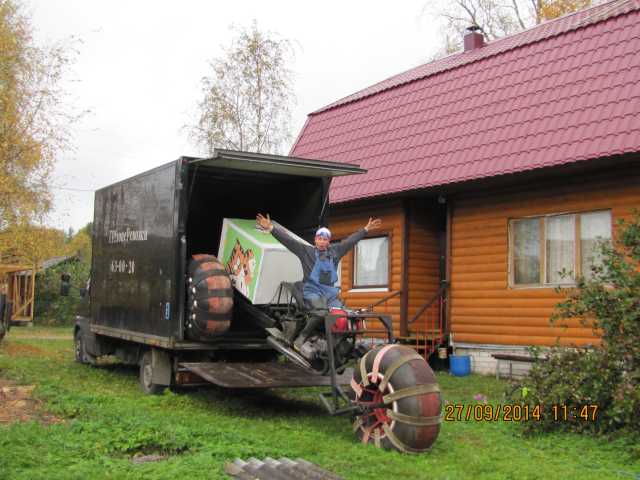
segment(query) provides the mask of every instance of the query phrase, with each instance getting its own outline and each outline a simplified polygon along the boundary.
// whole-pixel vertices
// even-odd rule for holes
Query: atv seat
[[[303,284],[302,280],[297,282],[281,282],[280,289],[286,292],[294,299],[297,306],[301,309],[306,311],[317,310],[329,310],[326,299],[322,298],[315,299],[311,301],[305,300],[303,294]]]

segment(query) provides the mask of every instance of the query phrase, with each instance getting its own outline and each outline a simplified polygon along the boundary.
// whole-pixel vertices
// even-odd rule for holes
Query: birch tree
[[[202,100],[198,105],[198,120],[195,125],[188,127],[191,138],[210,154],[215,147],[258,152],[282,153],[291,139],[290,128],[291,108],[295,101],[292,84],[292,73],[288,64],[293,61],[295,53],[289,40],[280,39],[272,33],[260,31],[255,20],[250,28],[235,29],[236,35],[229,46],[224,49],[224,54],[210,62],[211,74],[202,79]]]

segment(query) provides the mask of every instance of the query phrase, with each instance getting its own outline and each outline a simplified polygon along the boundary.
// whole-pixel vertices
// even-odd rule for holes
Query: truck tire
[[[74,335],[74,345],[75,361],[82,364],[95,364],[96,360],[96,357],[87,353],[84,338],[80,329],[77,329]]]
[[[190,261],[188,271],[187,287],[188,293],[188,316],[186,334],[190,339],[198,341],[206,341],[224,334],[230,327],[233,308],[233,291],[230,277],[222,265],[215,256],[206,254],[195,254]]]
[[[163,393],[167,386],[153,383],[152,379],[153,377],[152,350],[145,351],[140,360],[140,364],[139,379],[141,388],[144,393],[152,395],[157,395]]]
[[[371,350],[359,360],[351,385],[355,393],[355,404],[360,406],[360,414],[356,416],[353,428],[361,443],[371,443],[380,448],[400,451],[406,453],[421,453],[429,450],[439,434],[441,419],[440,415],[442,406],[441,397],[434,373],[421,355],[411,348],[400,345],[383,345]]]

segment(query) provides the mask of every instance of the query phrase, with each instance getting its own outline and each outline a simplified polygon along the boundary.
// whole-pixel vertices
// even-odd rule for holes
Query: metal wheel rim
[[[362,429],[370,428],[372,433],[375,430],[379,430],[381,439],[387,436],[382,426],[386,424],[389,428],[394,429],[395,421],[387,417],[385,408],[372,408],[365,404],[363,413],[359,416],[363,421]],[[382,403],[382,397],[386,394],[396,391],[390,381],[387,385],[384,392],[378,392],[378,384],[384,379],[384,375],[380,373],[375,378],[372,372],[368,372],[369,386],[365,387],[361,382],[360,386],[374,398],[368,400],[372,403]],[[397,413],[397,402],[393,401],[389,407],[390,409]],[[356,393],[356,404],[362,401],[361,396]]]

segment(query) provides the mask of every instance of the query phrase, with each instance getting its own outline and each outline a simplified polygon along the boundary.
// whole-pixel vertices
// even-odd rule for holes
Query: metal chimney
[[[464,50],[465,52],[480,48],[485,45],[484,38],[482,30],[478,25],[473,25],[466,28],[464,34],[463,41],[464,39]]]

